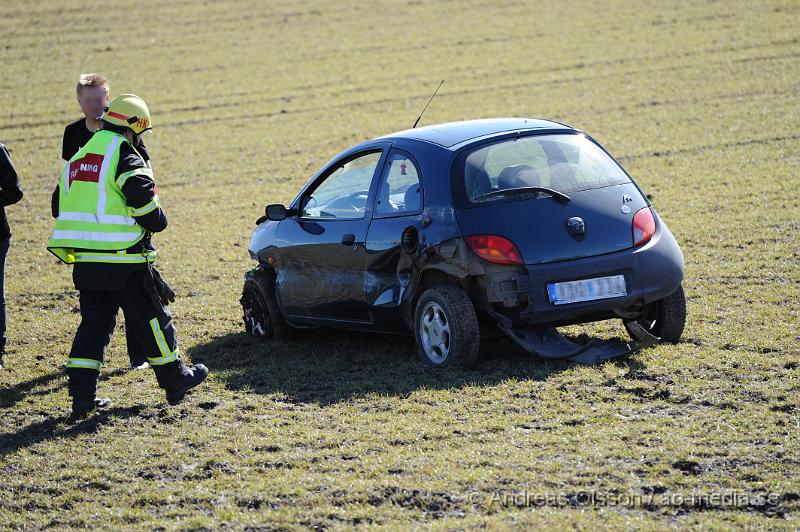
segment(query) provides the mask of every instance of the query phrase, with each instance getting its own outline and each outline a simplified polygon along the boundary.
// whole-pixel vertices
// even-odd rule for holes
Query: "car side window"
[[[422,207],[422,186],[419,169],[417,165],[409,154],[398,150],[393,150],[388,157],[383,176],[380,183],[376,200],[375,215],[404,215],[419,212]]]
[[[305,195],[302,202],[302,218],[331,219],[359,219],[364,218],[370,186],[377,166],[381,157],[381,151],[375,151],[352,158],[333,169],[313,191]]]

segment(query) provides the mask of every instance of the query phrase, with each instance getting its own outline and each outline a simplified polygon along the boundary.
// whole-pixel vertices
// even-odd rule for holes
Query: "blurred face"
[[[108,98],[104,88],[100,87],[82,87],[79,94],[78,99],[81,109],[87,119],[97,119],[103,112],[104,108],[108,102]]]

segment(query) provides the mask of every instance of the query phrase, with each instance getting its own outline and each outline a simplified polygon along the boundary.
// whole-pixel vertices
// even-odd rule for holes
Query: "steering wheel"
[[[366,208],[368,193],[368,191],[359,191],[349,195],[347,198],[344,198],[343,203],[350,207],[354,210],[358,211],[363,210]]]

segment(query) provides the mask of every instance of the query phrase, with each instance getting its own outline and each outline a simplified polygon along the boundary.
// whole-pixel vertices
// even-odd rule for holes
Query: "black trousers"
[[[133,334],[157,374],[173,373],[179,357],[176,333],[168,307],[154,303],[144,287],[145,276],[149,275],[147,267],[133,270],[124,285],[118,289],[80,289],[80,302],[81,322],[76,333],[70,353],[67,368],[70,396],[91,400],[95,398],[97,381],[107,347],[112,337],[118,308],[122,308],[125,319],[126,330]]]
[[[131,366],[134,367],[138,366],[147,361],[147,358],[144,349],[139,342],[137,337],[133,330],[129,329],[126,325],[125,335],[126,333],[126,341],[129,359]],[[127,324],[127,317],[126,322]]]

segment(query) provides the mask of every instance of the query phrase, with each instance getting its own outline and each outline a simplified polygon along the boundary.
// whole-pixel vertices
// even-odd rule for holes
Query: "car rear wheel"
[[[240,301],[242,305],[245,329],[248,334],[281,340],[288,339],[290,328],[283,318],[275,301],[275,285],[274,276],[262,274],[246,279]]]
[[[634,320],[649,333],[660,338],[661,342],[677,343],[681,336],[685,325],[686,311],[685,295],[681,285],[677,290],[668,296],[652,303],[645,307],[640,317]],[[632,338],[636,339],[626,321],[625,326]]]
[[[479,325],[474,307],[468,296],[459,288],[451,286],[437,286],[424,291],[416,305],[414,324],[418,353],[421,359],[428,364],[435,367],[457,366],[466,368],[474,365],[477,361],[480,339]]]

